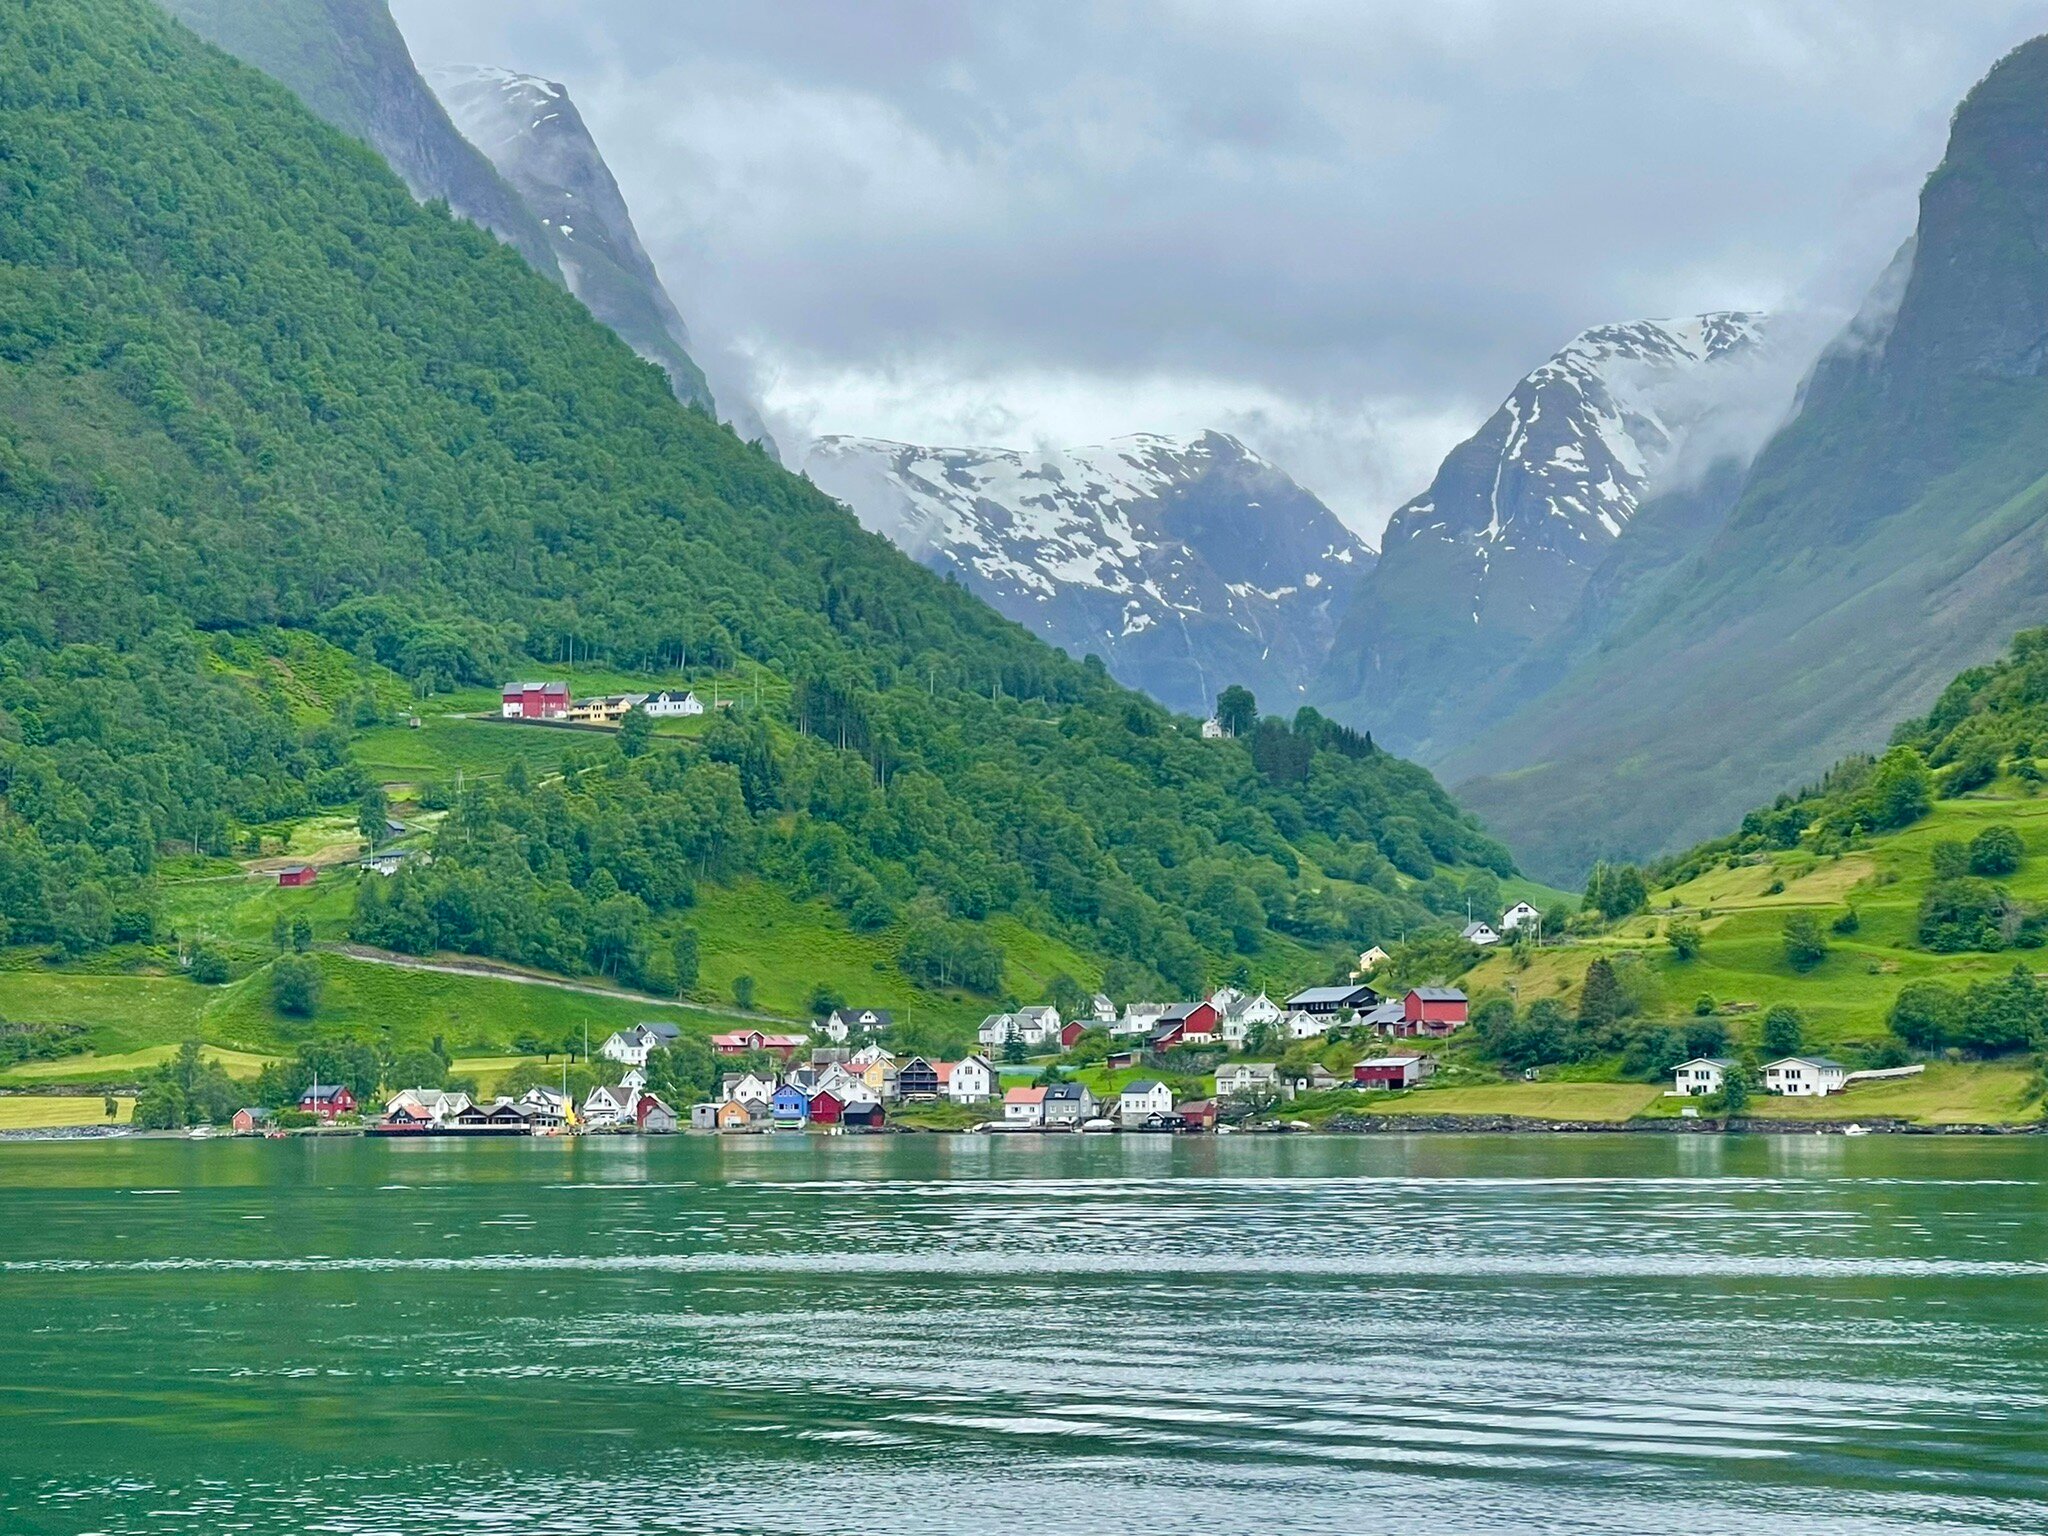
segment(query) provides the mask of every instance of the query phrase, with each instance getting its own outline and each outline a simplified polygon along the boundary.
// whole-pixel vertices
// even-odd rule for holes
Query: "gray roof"
[[[1065,1082],[1048,1086],[1045,1090],[1045,1101],[1065,1101],[1072,1100],[1078,1102],[1092,1096],[1084,1083]]]
[[[1312,987],[1299,992],[1287,999],[1290,1006],[1300,1003],[1340,1002],[1372,989],[1361,983]]]
[[[1423,1001],[1466,1001],[1466,996],[1460,989],[1439,987],[1417,987],[1410,990]]]
[[[1164,1085],[1155,1080],[1138,1080],[1126,1084],[1121,1091],[1125,1093],[1149,1093]]]

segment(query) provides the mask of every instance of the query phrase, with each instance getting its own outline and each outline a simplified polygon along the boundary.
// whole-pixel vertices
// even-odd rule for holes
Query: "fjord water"
[[[0,1146],[0,1532],[532,1531],[965,1532],[2041,1532],[2048,1525],[2048,1142],[2038,1139],[1575,1137],[1238,1138],[913,1137],[442,1142],[139,1142]]]

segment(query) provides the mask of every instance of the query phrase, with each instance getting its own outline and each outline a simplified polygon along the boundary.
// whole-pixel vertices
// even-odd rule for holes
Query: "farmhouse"
[[[843,1026],[848,1035],[872,1036],[886,1031],[893,1025],[893,1015],[889,1010],[872,1008],[840,1008],[831,1012],[830,1022]]]
[[[1771,1063],[1764,1068],[1764,1086],[1767,1093],[1788,1096],[1823,1096],[1844,1090],[1847,1070],[1839,1062],[1823,1057],[1789,1057]]]
[[[346,1085],[326,1085],[315,1083],[302,1094],[298,1102],[299,1111],[316,1115],[325,1120],[332,1120],[341,1115],[355,1112],[357,1108],[356,1097]]]
[[[1374,945],[1359,954],[1357,964],[1352,973],[1354,978],[1360,978],[1369,974],[1392,957],[1382,946]]]
[[[692,691],[664,690],[647,696],[640,706],[648,716],[658,718],[696,717],[705,713],[705,707]]]
[[[278,886],[286,888],[297,888],[309,886],[317,880],[319,872],[316,866],[308,864],[293,864],[279,869],[276,874]]]
[[[996,1076],[993,1066],[980,1055],[971,1055],[956,1063],[940,1064],[941,1085],[948,1099],[957,1104],[970,1105],[984,1103],[994,1096]]]
[[[625,715],[645,701],[647,695],[643,693],[624,693],[594,697],[577,701],[567,711],[566,718],[573,722],[589,724],[616,725],[624,719]]]
[[[1724,1084],[1727,1071],[1735,1066],[1734,1061],[1724,1058],[1694,1058],[1678,1065],[1674,1070],[1674,1096],[1705,1096],[1720,1092]]]
[[[1491,926],[1482,921],[1472,921],[1461,932],[1461,937],[1465,942],[1482,947],[1496,945],[1501,942],[1501,934]]]
[[[587,1095],[581,1110],[581,1116],[586,1126],[592,1129],[608,1129],[633,1120],[637,1091],[623,1084],[597,1086]]]
[[[544,681],[540,682],[517,682],[506,684],[501,691],[501,715],[505,718],[532,720],[553,720],[566,718],[570,708],[570,693],[566,682]]]
[[[670,1023],[641,1023],[613,1034],[599,1047],[599,1055],[608,1060],[632,1066],[644,1066],[652,1050],[669,1048],[680,1036],[680,1028]]]
[[[1019,1009],[1014,1016],[1016,1031],[1026,1046],[1042,1046],[1056,1040],[1062,1023],[1058,1009],[1051,1006],[1034,1006]]]
[[[1205,999],[1197,1002],[1176,1004],[1166,1009],[1157,1019],[1148,1037],[1148,1046],[1155,1051],[1169,1049],[1177,1045],[1207,1043],[1216,1033],[1220,1020],[1216,1008]]]
[[[1411,1087],[1432,1075],[1435,1069],[1435,1058],[1424,1054],[1390,1056],[1359,1061],[1354,1068],[1354,1081],[1358,1087],[1369,1089],[1402,1089]]]
[[[1525,925],[1540,925],[1541,915],[1537,908],[1525,901],[1519,901],[1503,912],[1497,926],[1502,934],[1512,933]]]

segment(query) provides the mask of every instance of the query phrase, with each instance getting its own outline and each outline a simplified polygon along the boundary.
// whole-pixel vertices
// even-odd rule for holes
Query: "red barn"
[[[1354,1081],[1358,1087],[1373,1089],[1402,1089],[1412,1086],[1433,1074],[1435,1059],[1426,1055],[1402,1055],[1363,1060],[1354,1066]]]
[[[821,1089],[810,1097],[809,1104],[809,1117],[812,1123],[823,1125],[836,1125],[842,1122],[846,1106],[842,1100],[830,1090]]]
[[[1064,1024],[1059,1033],[1059,1041],[1062,1049],[1072,1049],[1084,1031],[1085,1026],[1077,1021]]]
[[[527,719],[558,719],[566,717],[570,706],[570,692],[566,682],[518,682],[505,685],[501,695],[501,715],[506,718]]]
[[[855,1102],[844,1106],[841,1116],[841,1123],[845,1126],[861,1129],[879,1131],[885,1126],[885,1111],[879,1102]]]
[[[300,1111],[316,1115],[325,1120],[332,1120],[342,1114],[356,1112],[357,1102],[351,1090],[345,1085],[324,1085],[316,1083],[303,1093],[298,1104]]]
[[[318,868],[304,863],[283,867],[277,871],[277,882],[280,887],[296,888],[312,885],[318,878]]]
[[[1148,1049],[1160,1051],[1184,1044],[1206,1043],[1213,1037],[1220,1024],[1220,1014],[1207,1000],[1194,1003],[1176,1004],[1161,1015],[1148,1039]]]
[[[1468,1020],[1468,1005],[1466,996],[1461,990],[1438,987],[1422,987],[1409,990],[1404,999],[1403,1018],[1405,1023],[1415,1025],[1420,1033],[1443,1036]]]

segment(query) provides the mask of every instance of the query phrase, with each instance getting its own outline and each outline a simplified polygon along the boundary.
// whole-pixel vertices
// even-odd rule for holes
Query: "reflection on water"
[[[1919,1532],[2048,1530],[2048,1146],[2027,1140],[1610,1137],[1385,1139],[773,1138],[540,1145],[180,1143],[0,1148],[0,1532],[762,1531],[1548,1532]]]

